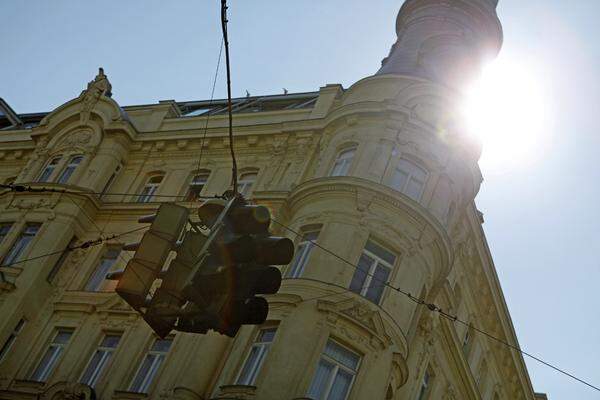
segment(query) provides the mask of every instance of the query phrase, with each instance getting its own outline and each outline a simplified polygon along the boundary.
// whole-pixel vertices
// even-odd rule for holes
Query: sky
[[[596,0],[500,0],[498,11],[504,30],[504,45],[499,58],[523,61],[543,84],[547,102],[542,133],[524,161],[512,162],[509,148],[503,162],[490,166],[482,162],[484,182],[475,203],[485,216],[484,228],[521,347],[530,352],[596,385],[600,385],[600,327],[597,283],[600,279],[600,262],[595,250],[600,249],[599,185],[597,115],[600,109],[600,47],[598,43],[600,3]],[[68,0],[1,0],[0,4],[2,48],[0,59],[0,95],[19,113],[49,111],[78,95],[102,65],[112,84],[113,98],[121,105],[146,104],[171,99],[182,101],[209,98],[221,40],[218,1],[107,0],[100,3]],[[234,96],[283,93],[283,87],[292,92],[313,91],[329,83],[340,83],[347,87],[364,77],[373,74],[395,40],[395,18],[403,0],[252,1],[230,0],[230,34],[233,89]],[[526,358],[535,390],[548,393],[551,400],[600,399],[599,393]],[[225,97],[224,74],[220,74],[215,97]],[[511,119],[503,107],[498,107],[497,121]],[[515,88],[515,99],[520,96],[519,88]]]

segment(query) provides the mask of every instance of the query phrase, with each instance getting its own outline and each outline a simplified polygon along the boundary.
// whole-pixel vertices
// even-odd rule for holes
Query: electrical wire
[[[206,138],[209,121],[212,111],[212,107],[216,85],[217,80],[219,72],[224,44],[224,40],[222,37],[221,41],[217,64],[212,84],[211,94],[208,106],[208,112],[206,117],[205,124],[201,141],[201,143],[196,171],[200,169],[201,162],[203,154],[205,140]]]
[[[453,322],[461,324],[503,345],[548,367],[566,376],[595,390],[600,392],[600,387],[594,385],[522,349],[518,346],[516,346],[469,323],[445,311],[440,307],[433,303],[429,303],[412,295],[410,292],[405,291],[386,282],[382,282],[373,275],[363,270],[360,271],[365,274],[382,283],[381,286],[385,286],[401,294],[418,305],[426,307],[429,311],[438,313],[441,316]],[[334,252],[326,248],[315,241],[308,239],[313,245],[319,248],[355,269],[360,270],[360,267]],[[272,221],[286,230],[299,237],[303,237],[302,233],[299,232],[272,218]],[[340,292],[304,299],[303,302],[344,294]],[[351,292],[346,289],[347,293]]]
[[[90,247],[96,246],[108,241],[148,228],[147,226],[143,226],[135,229],[117,234],[113,234],[108,236],[103,237],[99,237],[95,239],[89,240],[77,246],[68,246],[64,249],[25,259],[19,260],[6,264],[0,265],[2,267],[11,267],[14,265],[20,264],[55,255],[65,252],[68,252],[80,249],[86,249]]]
[[[229,145],[232,162],[232,183],[234,196],[236,196],[238,191],[237,184],[238,179],[237,172],[237,161],[235,155],[234,149],[233,132],[231,90],[231,78],[230,65],[229,46],[227,26],[228,21],[227,18],[227,0],[221,0],[221,22],[223,37],[225,48],[225,53],[227,76],[228,113],[229,135]]]
[[[18,192],[50,193],[58,193],[65,194],[63,193],[71,194],[84,195],[88,194],[102,196],[139,196],[144,193],[105,192],[83,191],[79,191],[60,188],[42,187],[34,187],[25,185],[5,184],[0,184],[0,189],[7,189],[11,191]],[[152,197],[179,199],[188,197],[185,195],[163,195],[153,194]],[[221,199],[224,197],[220,195],[215,195],[211,196],[198,196],[198,199]],[[141,204],[140,202],[134,201],[120,201],[119,203],[134,203]]]
[[[455,323],[462,324],[492,340],[493,340],[558,372],[570,378],[595,390],[600,392],[600,387],[594,385],[528,352],[469,323],[445,311],[440,307],[433,303],[429,303],[400,288],[383,281],[367,271],[361,271],[381,284],[376,286],[384,286],[401,294],[418,305],[426,307],[429,311],[438,313],[441,316]],[[1,267],[7,267],[33,260],[58,254],[64,252],[97,245],[109,240],[131,233],[138,231],[147,227],[143,227],[105,238],[101,237],[95,240],[84,242],[81,246],[69,247],[64,250],[57,251],[4,265]],[[69,194],[98,194],[91,192],[81,192],[69,191],[64,189],[44,188],[35,188],[19,185],[0,185],[0,188],[7,188],[19,192],[27,191],[38,192],[55,192]],[[354,269],[361,269],[355,264],[313,240],[308,240],[315,246],[326,252]],[[340,295],[352,293],[347,289],[343,292],[331,293],[301,300],[304,302]],[[293,234],[299,237],[303,237],[303,234],[272,218],[273,222]],[[210,196],[207,198],[222,198],[222,196]],[[167,197],[182,197],[180,196],[164,196]]]

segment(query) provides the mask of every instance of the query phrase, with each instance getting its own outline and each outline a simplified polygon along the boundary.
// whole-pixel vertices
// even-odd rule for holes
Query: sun
[[[499,58],[485,67],[479,80],[467,90],[463,110],[469,134],[476,136],[484,145],[480,165],[487,170],[505,170],[535,159],[541,152],[541,148],[545,143],[544,133],[548,130],[548,110],[547,97],[544,93],[543,78],[533,67],[522,62],[508,60]]]

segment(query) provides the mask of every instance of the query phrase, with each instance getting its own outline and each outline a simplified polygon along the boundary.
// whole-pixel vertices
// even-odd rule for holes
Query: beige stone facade
[[[462,133],[453,116],[458,93],[425,74],[394,73],[393,69],[363,79],[346,89],[330,84],[315,92],[235,99],[234,130],[241,188],[253,202],[271,207],[274,231],[296,241],[296,260],[281,269],[284,277],[279,293],[269,296],[270,313],[264,326],[244,326],[234,339],[214,333],[200,335],[174,332],[166,341],[159,341],[142,319],[113,292],[114,282],[103,280],[106,272],[121,269],[131,255],[119,248],[140,238],[143,230],[109,238],[140,227],[136,218],[152,213],[162,201],[174,201],[197,210],[201,196],[220,194],[229,188],[231,168],[224,101],[176,102],[121,107],[110,96],[111,86],[102,70],[79,96],[44,115],[5,115],[0,137],[0,183],[28,185],[43,192],[0,190],[0,385],[0,399],[235,399],[280,400],[305,399],[541,399],[534,392],[521,354],[413,302],[394,287],[432,304],[514,346],[518,345],[482,228],[483,218],[473,203],[482,179],[477,163],[480,148]],[[427,1],[415,0],[404,6],[398,21],[410,20],[406,14],[428,10]],[[470,0],[467,5],[492,13],[496,1]],[[63,250],[101,237],[109,239],[81,250]]]

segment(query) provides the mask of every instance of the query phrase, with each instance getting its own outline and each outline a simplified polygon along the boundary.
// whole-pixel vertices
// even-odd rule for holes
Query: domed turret
[[[396,23],[397,40],[392,47],[388,56],[382,62],[382,66],[376,74],[398,74],[420,77],[460,89],[467,82],[477,75],[483,62],[497,55],[502,42],[502,29],[495,10],[498,0],[452,0],[443,2],[427,0],[407,0],[403,5],[398,15]]]

